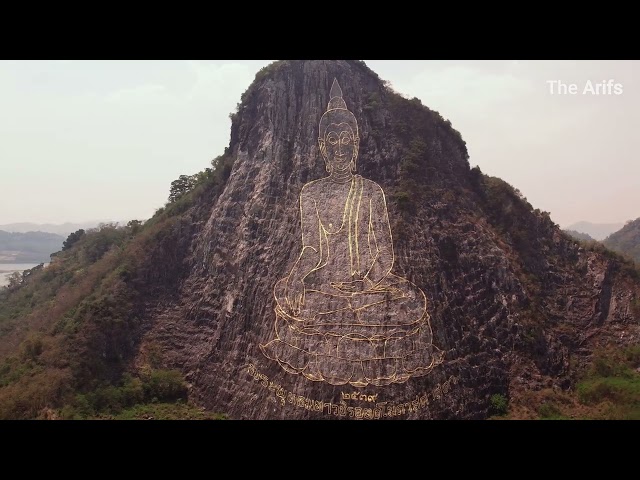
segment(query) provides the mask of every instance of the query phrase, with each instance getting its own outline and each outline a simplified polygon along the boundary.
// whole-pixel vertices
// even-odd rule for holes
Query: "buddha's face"
[[[330,171],[343,171],[349,169],[353,160],[354,165],[358,154],[358,147],[359,139],[351,127],[348,123],[344,122],[338,124],[332,123],[327,126],[324,138],[319,138],[319,147]]]

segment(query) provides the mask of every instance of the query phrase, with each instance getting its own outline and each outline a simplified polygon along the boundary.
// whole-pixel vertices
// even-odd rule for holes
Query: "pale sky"
[[[220,61],[0,61],[0,224],[20,222],[51,223],[140,219],[148,218],[167,201],[171,181],[180,175],[200,172],[229,145],[230,114],[260,68],[272,62],[259,60]],[[417,98],[451,122],[467,143],[471,166],[479,165],[484,173],[502,178],[520,190],[534,207],[551,213],[552,219],[563,227],[581,220],[602,223],[622,222],[640,217],[640,164],[635,153],[640,123],[640,61],[453,61],[365,60],[368,66],[400,93]],[[550,94],[550,79],[576,85],[576,94]],[[611,80],[610,94],[593,95],[584,91],[588,81],[594,85]],[[616,82],[623,93],[614,95]]]

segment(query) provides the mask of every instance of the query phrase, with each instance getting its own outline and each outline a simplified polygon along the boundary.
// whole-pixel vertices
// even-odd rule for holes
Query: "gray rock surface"
[[[639,285],[604,255],[583,250],[541,212],[525,207],[517,197],[503,196],[513,202],[513,213],[500,217],[487,194],[484,181],[469,167],[467,151],[460,134],[436,112],[392,92],[360,61],[287,61],[274,64],[258,75],[233,118],[229,151],[235,160],[223,193],[209,204],[199,206],[192,225],[186,226],[184,276],[176,280],[175,295],[147,310],[141,352],[151,343],[160,344],[165,366],[181,368],[190,384],[190,397],[201,405],[239,419],[347,418],[484,419],[490,412],[491,394],[514,395],[528,388],[571,387],[571,357],[584,361],[593,345],[612,341],[626,343],[639,340],[638,317],[631,306]],[[259,347],[274,336],[274,285],[289,273],[302,248],[298,199],[303,184],[327,175],[318,150],[318,123],[327,106],[332,79],[339,80],[345,100],[359,122],[361,142],[357,173],[380,184],[386,193],[395,249],[394,272],[418,286],[426,294],[434,344],[445,353],[443,362],[426,375],[388,386],[335,386],[289,373],[263,355]]]

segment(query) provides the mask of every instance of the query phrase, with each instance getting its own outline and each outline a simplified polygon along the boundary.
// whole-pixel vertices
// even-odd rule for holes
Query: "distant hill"
[[[0,230],[7,232],[21,233],[34,232],[46,232],[64,236],[68,236],[69,234],[81,229],[87,230],[92,228],[96,228],[101,223],[113,223],[109,221],[99,222],[101,221],[89,221],[91,222],[73,223],[68,222],[61,224],[48,224],[26,223],[27,222],[0,225]]]
[[[572,237],[578,240],[587,241],[596,241],[595,239],[588,234],[573,230],[569,230],[565,229],[564,232],[568,234]]]
[[[39,232],[15,233],[0,230],[0,263],[37,263],[50,261],[50,254],[61,250],[64,241],[66,237],[64,236],[51,233]]]
[[[604,239],[611,234],[621,229],[625,225],[622,223],[606,223],[608,224],[593,223],[585,221],[582,221],[566,227],[565,231],[571,230],[590,235],[594,239],[600,241]]]
[[[617,252],[628,256],[638,263],[640,263],[640,218],[628,223],[620,230],[607,237],[603,243],[608,248]]]

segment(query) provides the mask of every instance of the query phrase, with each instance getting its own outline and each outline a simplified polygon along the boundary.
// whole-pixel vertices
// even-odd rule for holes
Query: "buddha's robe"
[[[276,339],[261,347],[266,356],[278,361],[287,371],[303,374],[313,380],[325,380],[335,384],[365,385],[371,383],[379,385],[400,381],[419,369],[430,369],[434,361],[429,320],[426,310],[426,297],[419,288],[407,280],[391,273],[394,260],[392,239],[384,193],[377,183],[356,175],[352,178],[346,199],[336,193],[336,185],[326,178],[305,185],[300,195],[303,247],[315,262],[315,267],[303,277],[305,289],[304,302],[299,312],[293,312],[287,299],[287,277],[275,284]],[[371,281],[368,289],[360,292],[349,292],[343,284],[366,278]]]

